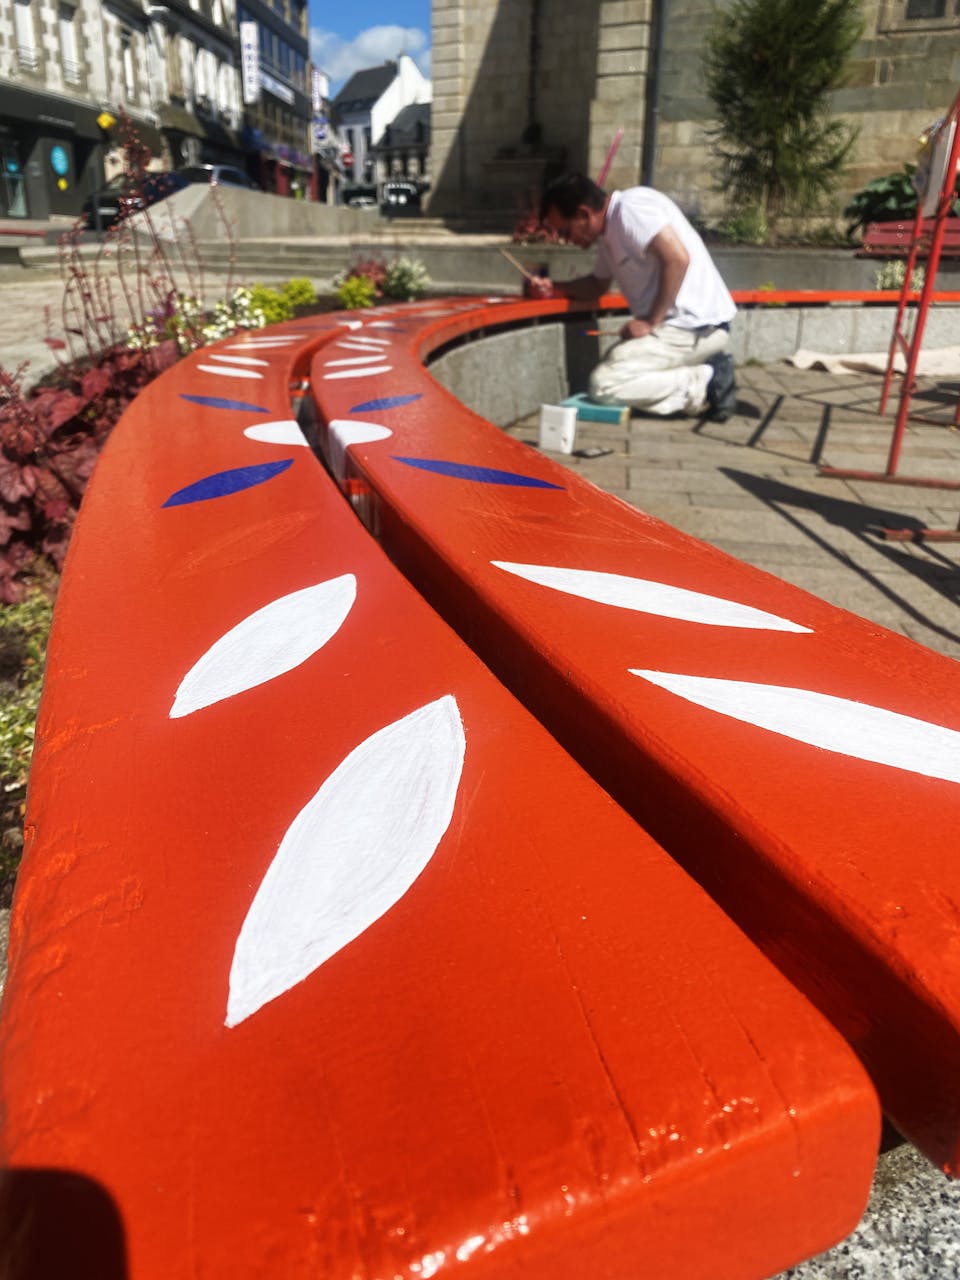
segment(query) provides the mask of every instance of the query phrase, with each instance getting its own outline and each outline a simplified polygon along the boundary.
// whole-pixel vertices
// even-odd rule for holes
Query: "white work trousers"
[[[702,411],[706,404],[706,390],[712,371],[705,361],[728,348],[730,340],[729,330],[719,327],[702,330],[688,330],[667,323],[659,326],[644,338],[623,340],[614,345],[590,376],[589,395],[594,402],[626,404],[650,414],[663,415],[679,412],[695,414]]]

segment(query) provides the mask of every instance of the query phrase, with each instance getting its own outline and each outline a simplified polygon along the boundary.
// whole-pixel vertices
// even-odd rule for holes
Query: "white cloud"
[[[393,25],[373,26],[347,42],[336,33],[319,28],[312,28],[310,34],[311,60],[329,75],[331,83],[331,96],[335,95],[350,76],[356,71],[377,66],[405,52],[414,60],[424,76],[429,78],[431,53],[428,34],[418,28]]]

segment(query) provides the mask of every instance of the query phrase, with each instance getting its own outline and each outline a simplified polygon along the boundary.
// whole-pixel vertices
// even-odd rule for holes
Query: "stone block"
[[[648,62],[648,55],[646,49],[635,49],[630,51],[600,52],[597,59],[597,71],[598,77],[618,76],[629,76],[634,77],[645,74]],[[636,85],[634,90],[636,94]]]
[[[749,357],[763,363],[782,359],[794,353],[799,345],[800,317],[796,309],[759,308],[742,312],[735,323],[738,329],[743,326],[745,347]]]
[[[623,50],[628,51],[638,48],[648,49],[650,45],[650,29],[646,25],[636,24],[615,27],[601,26],[597,33],[597,48],[604,52]]]
[[[844,354],[856,350],[854,334],[858,306],[854,304],[822,307],[800,308],[797,341],[798,347],[837,354]]]
[[[601,28],[609,26],[623,25],[633,23],[649,23],[652,16],[652,7],[651,0],[608,0],[608,2],[599,5],[599,21]]]

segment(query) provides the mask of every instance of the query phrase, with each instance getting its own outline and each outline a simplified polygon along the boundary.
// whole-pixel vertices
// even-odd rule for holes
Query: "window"
[[[121,53],[123,73],[123,82],[126,101],[130,102],[134,100],[136,95],[136,87],[135,68],[133,48],[133,33],[124,27],[121,31]]]
[[[72,5],[60,4],[58,14],[59,37],[61,57],[64,79],[67,84],[76,85],[81,82],[81,67],[79,62],[75,23],[76,11]]]
[[[946,30],[954,32],[960,30],[960,0],[885,0],[878,29],[884,32],[910,32],[930,30]]]
[[[40,56],[36,41],[33,13],[30,0],[15,0],[14,8],[15,22],[15,31],[18,60],[21,70],[34,71],[39,70]]]

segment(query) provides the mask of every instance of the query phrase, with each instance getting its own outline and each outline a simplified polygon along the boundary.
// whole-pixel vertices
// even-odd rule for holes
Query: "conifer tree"
[[[759,212],[761,224],[773,228],[783,212],[812,210],[838,183],[857,131],[830,116],[829,94],[842,80],[845,66],[862,29],[859,0],[734,0],[719,11],[705,48],[706,87],[717,114],[716,139],[725,185]]]

